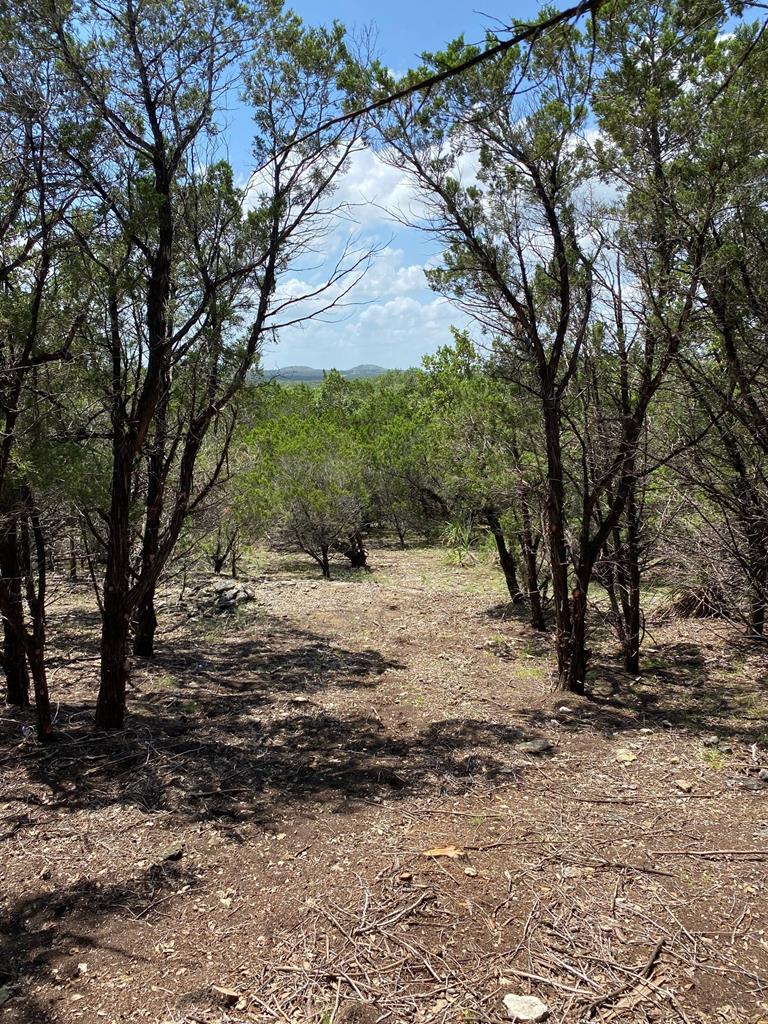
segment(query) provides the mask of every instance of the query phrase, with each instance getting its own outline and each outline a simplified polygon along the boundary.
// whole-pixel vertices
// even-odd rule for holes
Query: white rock
[[[516,749],[521,752],[532,754],[540,754],[548,751],[553,748],[553,743],[547,739],[542,738],[523,742],[517,744]]]
[[[509,993],[502,999],[509,1018],[514,1021],[532,1021],[536,1022],[544,1020],[550,1011],[546,1003],[534,996]]]
[[[561,868],[561,878],[581,878],[590,877],[595,874],[595,868],[590,866],[570,865],[563,865]]]

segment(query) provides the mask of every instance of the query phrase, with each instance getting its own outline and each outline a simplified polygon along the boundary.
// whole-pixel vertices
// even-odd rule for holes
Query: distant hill
[[[316,383],[323,380],[324,370],[306,366],[288,366],[276,369],[264,370],[264,376],[268,379],[275,379],[279,381],[310,383]],[[339,371],[344,378],[350,380],[375,377],[388,372],[385,368],[370,364],[361,364],[350,369]]]

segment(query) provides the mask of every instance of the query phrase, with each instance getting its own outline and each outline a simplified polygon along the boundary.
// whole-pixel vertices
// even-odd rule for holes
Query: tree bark
[[[406,543],[404,527],[396,513],[393,513],[393,522],[398,538],[401,550],[406,550]]]
[[[155,653],[154,642],[158,622],[155,607],[155,586],[151,585],[138,604],[134,617],[133,653],[138,657],[153,658]]]
[[[588,578],[582,581],[578,581],[572,595],[571,608],[571,631],[569,641],[568,657],[565,675],[565,688],[570,692],[582,695],[585,690],[586,671],[589,653],[586,648],[586,619]]]
[[[568,546],[566,541],[563,472],[560,435],[559,410],[556,397],[548,396],[544,404],[544,421],[548,476],[545,509],[550,557],[556,629],[556,646],[558,670],[558,688],[565,691],[572,690],[573,676],[570,667],[573,657],[579,657],[572,638],[569,586]]]
[[[15,629],[9,616],[3,616],[4,645],[3,650],[3,667],[6,678],[6,697],[8,704],[16,706],[27,706],[29,702],[29,676],[24,643],[18,631],[18,621]],[[22,570],[19,554],[17,522],[17,515],[11,511],[0,534],[0,573],[5,583],[9,600],[18,612],[17,620],[23,622],[22,591],[21,584]]]
[[[76,545],[74,533],[72,530],[69,534],[69,576],[71,581],[76,582],[78,578],[78,571]]]
[[[50,706],[50,701],[44,655],[44,647],[39,636],[34,632],[27,647],[27,656],[31,671],[35,696],[35,704],[37,727],[37,736],[39,743],[49,742],[53,737],[53,729]]]
[[[519,587],[516,562],[507,545],[503,530],[498,515],[492,510],[486,510],[485,515],[487,524],[494,538],[501,568],[504,575],[508,591],[513,604],[522,604],[525,598]]]
[[[30,486],[24,485],[23,496],[25,515],[21,520],[20,538],[23,567],[26,583],[26,595],[32,626],[31,633],[20,623],[25,650],[33,681],[38,741],[44,743],[53,740],[53,728],[45,662],[45,606],[47,583],[48,554],[45,535],[42,529],[36,504]],[[32,548],[29,537],[28,523],[31,528],[33,541],[35,570],[33,569]]]
[[[126,688],[128,671],[127,662],[130,614],[129,599],[129,529],[130,479],[133,460],[128,441],[116,436],[113,446],[113,469],[107,545],[107,562],[104,587],[101,644],[101,674],[95,721],[98,729],[120,729],[124,723]]]
[[[768,597],[768,539],[765,527],[765,510],[757,507],[757,502],[753,501],[746,530],[748,547],[749,619],[749,632],[755,636],[763,636],[765,631],[766,617],[766,601]]]
[[[6,699],[8,704],[13,706],[24,707],[29,705],[29,675],[24,648],[8,620],[4,618],[3,623],[3,668],[6,678]]]
[[[545,629],[545,625],[536,559],[536,545],[533,538],[533,534],[530,511],[527,500],[524,496],[521,501],[521,508],[523,527],[521,534],[521,546],[523,557],[530,611],[530,621],[533,628],[540,631]]]
[[[216,547],[210,558],[215,574],[220,575],[228,558],[230,560],[232,577],[236,579],[237,569],[237,541],[239,532],[237,528],[223,536],[221,525],[217,528]]]
[[[367,565],[367,552],[365,549],[362,536],[358,530],[349,537],[348,546],[344,552],[345,557],[349,559],[352,568],[365,568]]]
[[[155,188],[158,197],[157,218],[158,243],[151,264],[146,300],[148,345],[146,370],[140,392],[128,414],[124,398],[123,352],[119,314],[117,281],[113,282],[109,298],[110,342],[112,365],[112,473],[107,542],[107,563],[104,587],[101,646],[101,674],[95,721],[98,729],[118,729],[123,727],[128,670],[127,663],[130,616],[130,516],[131,482],[136,460],[150,429],[159,402],[165,397],[170,363],[167,310],[171,287],[170,277],[174,236],[174,224],[171,200],[171,176],[162,147],[158,146],[153,157]]]
[[[144,532],[142,540],[141,567],[141,577],[149,576],[158,558],[166,481],[167,413],[170,396],[170,368],[166,365],[161,372],[161,390],[155,413],[153,436],[147,457],[147,490]],[[153,581],[144,591],[134,613],[134,631],[133,651],[136,656],[153,658],[157,617],[154,605],[156,587]]]
[[[98,729],[122,729],[124,722],[126,690],[128,672],[127,661],[129,625],[129,611],[121,593],[105,586],[101,652],[101,678],[95,720]]]
[[[639,525],[635,494],[635,484],[633,483],[627,503],[627,536],[626,555],[627,565],[626,620],[626,642],[624,655],[624,666],[627,671],[636,675],[640,669],[641,613],[641,578],[639,548]]]
[[[763,636],[765,631],[766,613],[765,579],[762,586],[753,585],[751,596],[750,609],[750,632],[754,635],[759,636]]]

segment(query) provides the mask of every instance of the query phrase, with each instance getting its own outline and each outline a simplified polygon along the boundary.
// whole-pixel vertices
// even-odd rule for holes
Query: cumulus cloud
[[[373,150],[367,147],[357,151],[350,157],[347,170],[333,199],[349,204],[351,218],[360,225],[392,225],[402,214],[418,216],[418,194],[407,174],[401,169],[388,164]]]
[[[437,243],[427,234],[404,226],[403,221],[419,221],[425,213],[417,191],[407,173],[388,163],[368,147],[354,153],[331,201],[333,206],[345,205],[348,213],[325,239],[325,255],[310,268],[295,268],[278,283],[277,302],[294,302],[284,320],[291,320],[328,305],[332,297],[340,296],[339,305],[304,323],[281,327],[278,344],[270,344],[263,354],[265,365],[271,368],[296,364],[343,368],[363,362],[397,368],[418,365],[423,355],[450,341],[450,326],[466,321],[447,301],[434,295],[428,287],[424,272],[437,258]],[[379,249],[369,269],[349,294],[340,295],[349,282],[342,282],[317,299],[305,302],[300,299],[321,284],[352,237],[356,250]],[[462,177],[475,177],[476,161],[467,157],[461,167]]]
[[[355,289],[355,298],[362,301],[367,300],[378,301],[393,296],[404,296],[425,288],[426,283],[423,265],[408,262],[403,249],[389,245],[376,259],[365,276]]]
[[[464,318],[444,299],[421,293],[417,295],[402,295],[355,310],[348,311],[346,318],[333,323],[321,320],[305,325],[288,328],[282,332],[277,346],[268,348],[264,355],[265,366],[276,367],[298,364],[327,368],[345,369],[361,363],[372,363],[391,368],[403,368],[419,365],[422,357],[450,341],[451,324],[464,324]]]

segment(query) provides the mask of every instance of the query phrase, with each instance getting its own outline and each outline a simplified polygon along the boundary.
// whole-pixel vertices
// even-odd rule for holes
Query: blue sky
[[[341,186],[341,195],[355,206],[356,231],[361,246],[374,245],[384,248],[371,269],[349,298],[350,305],[335,317],[283,330],[277,345],[270,345],[263,354],[264,365],[269,368],[298,364],[344,369],[364,362],[395,368],[419,365],[422,356],[450,340],[450,324],[463,322],[447,302],[428,289],[422,268],[439,253],[433,240],[420,231],[399,226],[382,208],[400,201],[401,208],[408,209],[407,188],[399,173],[381,163],[369,150],[357,153]],[[482,13],[470,0],[430,0],[424,2],[401,0],[374,0],[364,4],[343,0],[288,0],[287,4],[310,24],[322,24],[337,19],[351,29],[374,26],[381,60],[398,73],[416,64],[421,51],[439,49],[448,41],[463,33],[468,42],[482,42],[485,28],[533,17],[539,7],[535,0],[507,0],[508,7],[496,8],[483,5]],[[232,139],[231,152],[239,176],[248,174],[245,139]],[[238,116],[231,125],[239,137],[246,127]]]

